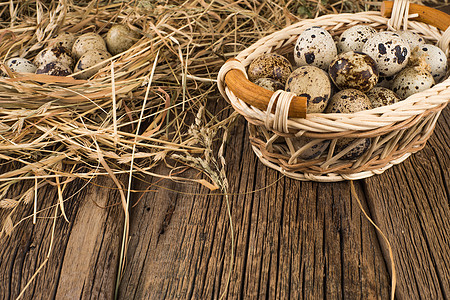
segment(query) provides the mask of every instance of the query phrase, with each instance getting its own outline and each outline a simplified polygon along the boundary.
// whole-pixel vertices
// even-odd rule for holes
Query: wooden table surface
[[[351,195],[349,182],[330,183],[300,182],[285,177],[259,162],[250,147],[245,121],[241,118],[232,133],[225,157],[228,164],[229,196],[234,233],[234,264],[230,270],[231,246],[231,233],[225,196],[215,194],[202,186],[148,177],[133,184],[136,190],[151,190],[145,193],[135,193],[132,198],[130,239],[126,267],[119,288],[119,299],[220,299],[310,299],[388,299],[390,292],[390,261],[386,246],[374,228],[367,220]],[[119,194],[109,178],[98,178],[85,188],[82,180],[70,184],[64,192],[65,197],[76,194],[65,206],[69,222],[60,217],[56,224],[51,254],[46,260],[50,245],[54,210],[48,209],[42,213],[34,226],[31,217],[22,221],[9,236],[0,238],[0,299],[15,299],[29,282],[22,299],[113,299],[122,237],[123,218]],[[424,149],[380,175],[353,182],[364,207],[392,244],[397,277],[396,299],[450,299],[450,293],[450,110],[448,106],[443,111],[434,133]],[[38,209],[47,209],[58,202],[56,188],[46,187],[39,192]],[[20,205],[16,215],[23,218],[32,214],[33,205]],[[7,196],[12,197],[32,186],[32,181],[18,187]],[[8,211],[0,210],[0,223],[4,222]],[[217,103],[213,110],[220,111],[225,103]],[[155,170],[164,175],[168,171],[162,166]],[[227,287],[229,271],[231,276]]]
[[[226,153],[231,196],[230,202],[235,242],[235,258],[228,289],[224,290],[230,269],[231,235],[225,198],[211,193],[205,187],[147,178],[145,182],[137,182],[133,188],[143,190],[151,187],[151,192],[134,194],[131,216],[130,244],[125,272],[120,285],[120,299],[217,299],[224,293],[227,299],[292,299],[388,299],[390,291],[389,258],[385,246],[371,224],[363,216],[357,203],[351,196],[349,182],[331,183],[301,182],[287,178],[261,164],[250,149],[243,118],[233,132]],[[391,242],[397,271],[397,299],[448,299],[450,295],[450,212],[449,201],[450,179],[450,110],[448,106],[442,113],[433,135],[423,150],[380,175],[354,182],[362,203]],[[25,292],[23,299],[112,299],[118,265],[124,213],[117,204],[121,200],[110,179],[99,178],[66,203],[66,213],[70,222],[56,221],[55,240],[50,258]],[[8,236],[0,239],[0,299],[9,299],[17,296],[46,258],[51,238],[52,220],[40,218],[34,227],[30,218],[24,221]],[[58,202],[55,188],[48,188],[40,192],[38,209],[44,209]],[[64,193],[66,197],[78,191],[85,182],[79,181],[70,185]],[[19,207],[18,216],[32,215],[32,204]],[[42,212],[41,217],[53,218],[53,209]],[[158,173],[168,171],[160,166]],[[4,210],[0,215],[4,219]]]

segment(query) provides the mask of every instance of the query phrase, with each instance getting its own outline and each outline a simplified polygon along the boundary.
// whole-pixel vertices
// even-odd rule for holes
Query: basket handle
[[[255,107],[263,111],[267,110],[269,102],[274,93],[249,81],[241,70],[235,69],[230,69],[225,75],[224,80],[227,86],[233,93],[237,97],[247,104]],[[288,117],[297,118],[306,118],[307,101],[306,97],[294,96],[290,105],[288,113]],[[235,61],[233,57],[226,62]],[[276,108],[276,103],[272,106]],[[274,112],[275,108],[271,110]]]
[[[445,32],[450,25],[450,15],[442,11],[433,8],[418,4],[411,3],[409,7],[409,14],[418,14],[418,17],[412,18],[414,20],[428,24],[434,26]],[[393,9],[394,1],[383,1],[381,7],[381,13],[383,17],[390,17]]]

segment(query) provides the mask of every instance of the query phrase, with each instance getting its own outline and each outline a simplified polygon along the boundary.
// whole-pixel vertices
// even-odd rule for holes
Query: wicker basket
[[[348,28],[357,24],[367,24],[379,30],[407,29],[419,33],[432,43],[436,43],[448,56],[450,36],[450,16],[441,12],[421,5],[411,4],[406,0],[383,3],[381,12],[375,11],[351,14],[335,14],[302,21],[263,38],[226,63],[219,72],[218,81],[219,89],[224,98],[230,102],[235,110],[245,117],[249,122],[250,142],[255,153],[264,164],[294,179],[328,182],[360,179],[384,172],[388,168],[403,161],[412,154],[422,149],[433,131],[439,115],[450,99],[450,78],[423,92],[415,94],[395,104],[350,114],[338,113],[329,114],[321,113],[312,113],[305,116],[306,102],[299,97],[285,91],[270,92],[251,83],[246,79],[246,68],[254,58],[264,53],[275,52],[282,54],[290,53],[299,34],[310,26],[320,26],[326,29],[333,35],[338,35]],[[369,149],[357,159],[347,161],[341,158],[351,150],[352,145],[339,152],[334,150],[338,138],[354,138],[354,145],[368,137],[371,142]],[[300,158],[302,153],[310,147],[323,142],[325,139],[330,141],[328,149],[318,158],[309,160]],[[310,138],[308,144],[298,146],[294,140],[301,136]]]

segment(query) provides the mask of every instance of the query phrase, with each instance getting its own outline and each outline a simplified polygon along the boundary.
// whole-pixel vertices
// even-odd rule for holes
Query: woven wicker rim
[[[318,113],[308,114],[306,119],[296,119],[290,118],[287,123],[290,132],[295,132],[303,131],[326,134],[339,132],[375,130],[385,126],[390,126],[394,123],[404,121],[410,118],[424,113],[428,110],[448,103],[450,96],[450,78],[425,91],[415,94],[400,102],[391,105],[349,114],[339,113]],[[351,24],[366,23],[373,26],[386,25],[389,19],[382,17],[379,12],[362,12],[364,13],[328,15],[311,20],[305,20],[265,37],[242,52],[236,57],[245,69],[253,59],[260,55],[286,46],[293,43],[300,33],[310,26],[322,26],[333,32],[337,30],[345,24]],[[234,108],[248,120],[256,125],[263,125],[267,113],[248,105],[243,101],[235,96],[227,87],[223,87],[226,96]],[[418,22],[408,21],[409,30],[421,33],[426,39],[437,41],[441,40],[443,33],[435,27]],[[224,82],[219,79],[219,84],[223,86]],[[445,51],[448,51],[448,43]],[[325,134],[322,138],[327,138]]]

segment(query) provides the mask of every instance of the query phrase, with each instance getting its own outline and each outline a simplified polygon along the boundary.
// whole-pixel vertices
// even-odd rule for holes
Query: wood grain
[[[228,288],[226,284],[230,269],[231,247],[231,233],[225,197],[211,192],[202,186],[184,184],[148,177],[135,182],[135,189],[151,188],[151,192],[134,194],[132,198],[130,243],[125,272],[119,287],[119,299],[219,299],[222,294],[228,299],[388,299],[390,291],[389,257],[385,246],[350,195],[348,182],[334,183],[299,182],[285,177],[260,163],[250,148],[245,121],[241,118],[231,134],[230,142],[226,148],[227,174],[230,183],[229,200],[234,230],[235,256]],[[396,299],[450,299],[450,281],[450,110],[447,106],[442,113],[433,135],[423,150],[382,174],[354,183],[363,205],[390,240],[393,248],[398,280]],[[118,264],[123,222],[118,193],[109,179],[99,178],[84,188],[84,181],[73,181],[64,193],[65,197],[81,191],[64,205],[70,223],[59,218],[56,224],[53,250],[49,260],[24,293],[23,299],[112,299]],[[29,218],[20,223],[10,236],[0,238],[0,299],[15,299],[44,261],[48,251],[54,211],[48,208],[57,203],[56,189],[50,186],[40,189],[38,208],[44,210],[35,226]],[[20,205],[14,222],[31,215],[33,205]],[[32,183],[15,186],[7,196],[12,197],[30,188]],[[211,111],[221,112],[224,104],[211,102]],[[2,209],[0,213],[0,225],[4,222],[9,211]],[[161,165],[154,172],[168,173]],[[9,168],[0,166],[0,175]],[[220,119],[231,112],[223,111]]]
[[[235,241],[235,259],[228,291],[225,290],[231,255],[231,240],[225,198],[221,196],[208,195],[206,189],[171,183],[167,183],[154,194],[146,194],[143,199],[132,211],[133,219],[132,229],[137,235],[132,237],[128,261],[133,262],[128,268],[121,285],[121,299],[218,299],[225,291],[226,299],[318,298],[344,299],[352,298],[375,299],[386,299],[389,294],[389,279],[375,232],[362,215],[357,204],[352,201],[348,183],[324,184],[297,181],[286,178],[259,163],[249,147],[247,134],[242,119],[232,134],[233,139],[228,147],[226,158],[230,164],[228,170],[232,195],[230,199]],[[183,193],[201,193],[192,197]],[[364,199],[361,188],[359,188],[360,196]],[[168,191],[166,187],[179,192]]]
[[[125,272],[120,287],[120,299],[218,299],[224,292],[227,299],[297,298],[304,299],[387,299],[390,292],[389,260],[385,247],[350,195],[348,182],[334,183],[299,182],[285,177],[261,164],[250,149],[244,119],[235,128],[226,151],[227,173],[230,183],[230,200],[235,242],[235,260],[228,289],[226,284],[230,268],[231,234],[224,195],[213,195],[204,187],[148,178],[135,184],[134,189],[152,189],[149,193],[134,195],[131,217],[130,245]],[[446,107],[437,125],[435,133],[426,147],[403,163],[390,169],[383,174],[355,183],[363,204],[390,239],[393,247],[398,279],[397,299],[447,299],[450,293],[448,284],[450,276],[449,221],[449,109]],[[25,293],[24,299],[84,299],[111,299],[116,275],[123,215],[119,206],[101,210],[92,201],[105,205],[117,203],[120,197],[109,180],[99,179],[95,182],[107,188],[90,185],[65,206],[70,222],[57,221],[53,255]],[[0,298],[8,299],[16,297],[46,257],[52,221],[41,219],[35,227],[30,220],[21,223],[11,236],[0,240]],[[54,189],[48,188],[40,193],[39,208],[49,207],[58,201]],[[70,195],[82,186],[84,182],[75,182],[65,194]],[[20,216],[32,214],[31,206],[22,206]],[[24,185],[12,191],[11,195],[29,187]],[[48,210],[42,217],[51,217],[54,211]],[[156,172],[168,172],[162,166]],[[2,210],[0,220],[6,216]]]
[[[414,155],[403,163],[388,171],[382,176],[377,176],[365,180],[365,188],[370,200],[371,211],[375,220],[387,234],[394,248],[395,260],[398,270],[399,288],[398,299],[448,299],[450,295],[450,237],[449,233],[450,223],[449,191],[450,185],[450,133],[449,129],[450,119],[450,110],[447,106],[438,122],[437,127],[427,146],[420,152]],[[392,188],[381,190],[385,185]]]
[[[48,262],[26,290],[22,299],[111,299],[113,295],[120,242],[120,234],[123,223],[121,209],[116,206],[106,209],[101,208],[96,205],[106,206],[118,202],[117,192],[111,189],[113,185],[108,180],[100,179],[80,191],[85,182],[73,182],[64,193],[65,198],[77,192],[73,199],[65,203],[65,210],[70,222],[69,224],[61,217],[57,220],[52,252]],[[33,226],[31,218],[24,221],[12,232],[11,236],[0,238],[0,299],[15,299],[20,293],[46,258],[51,240],[51,230],[53,223],[54,209],[48,209],[57,203],[56,189],[49,187],[44,187],[39,192],[38,203],[38,210],[44,210],[39,216],[37,224]],[[20,206],[16,216],[25,217],[32,214],[32,204]],[[28,183],[14,190],[11,195],[29,187]],[[3,209],[0,213],[0,224],[2,224],[7,212]],[[14,219],[15,224],[20,220]]]

